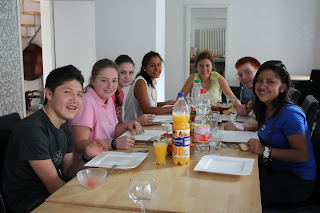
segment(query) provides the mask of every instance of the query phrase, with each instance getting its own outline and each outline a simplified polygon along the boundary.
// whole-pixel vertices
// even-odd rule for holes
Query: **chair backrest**
[[[241,103],[242,97],[243,87],[241,86],[230,86],[230,88],[234,94],[240,101]],[[226,98],[224,94],[222,95],[222,99],[225,103],[226,99]]]
[[[319,103],[320,101],[320,69],[313,69],[311,73],[310,79],[312,80],[311,89],[310,93],[318,100]]]
[[[0,173],[1,171],[0,179],[0,183],[2,183],[2,173],[4,157],[6,150],[7,145],[11,134],[14,129],[18,123],[21,119],[18,113],[14,113],[6,115],[0,117],[0,133],[1,137],[0,146]],[[2,185],[0,185],[0,189],[2,189]]]
[[[289,91],[289,95],[294,104],[297,104],[301,93],[300,91],[294,88],[290,87]]]
[[[319,106],[319,102],[313,97],[315,96],[309,95],[308,95],[302,103],[301,107],[304,111],[305,112],[308,125],[309,129],[309,132],[311,132],[315,115],[317,110]]]
[[[0,133],[1,137],[0,146],[0,192],[0,212],[6,212],[5,204],[2,195],[2,174],[4,159],[5,154],[7,145],[8,143],[12,132],[21,119],[18,113],[13,113],[11,114],[5,115],[0,117]]]
[[[301,92],[300,97],[297,104],[300,106],[307,95],[310,95],[311,86],[312,82],[312,80],[293,80],[294,88],[300,91]]]
[[[319,205],[320,203],[320,117],[319,117],[314,130],[311,137],[311,141],[312,141],[315,158],[315,159],[317,166],[317,177],[315,191],[313,196],[315,200]]]
[[[0,192],[0,213],[6,213],[6,209],[4,201],[2,197],[2,195]]]

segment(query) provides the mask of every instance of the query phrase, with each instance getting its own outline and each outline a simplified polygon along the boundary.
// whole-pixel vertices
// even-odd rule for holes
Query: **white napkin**
[[[222,141],[225,142],[233,142],[238,143],[249,142],[247,141],[251,138],[259,139],[257,132],[243,131],[235,131],[221,130],[222,134]]]
[[[153,123],[173,123],[173,117],[170,115],[157,115],[153,121]]]

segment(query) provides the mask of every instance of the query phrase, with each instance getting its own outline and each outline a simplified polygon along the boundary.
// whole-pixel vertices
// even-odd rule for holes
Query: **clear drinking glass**
[[[210,113],[209,117],[210,125],[210,129],[211,133],[212,131],[216,131],[218,130],[218,126],[220,118],[221,115],[219,111],[212,111],[214,112]]]
[[[139,174],[131,177],[130,179],[128,193],[130,198],[136,203],[141,205],[141,212],[144,213],[145,211],[145,207],[146,205],[154,200],[156,196],[157,190],[157,185],[155,177],[151,175],[147,174]]]
[[[220,131],[212,131],[211,134],[210,142],[209,143],[211,152],[210,150],[210,152],[213,154],[220,155],[220,151],[222,136],[222,132]]]
[[[226,96],[227,102],[228,103],[230,107],[234,105],[235,100],[235,96],[226,95],[228,96]]]
[[[155,149],[156,159],[156,164],[159,165],[165,165],[166,163],[166,158],[168,143],[167,137],[162,137],[159,139],[155,139],[153,143],[154,149]]]

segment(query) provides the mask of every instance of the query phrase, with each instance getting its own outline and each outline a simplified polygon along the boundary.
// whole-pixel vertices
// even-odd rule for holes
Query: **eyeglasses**
[[[247,76],[251,74],[253,72],[249,70],[244,71],[246,72],[240,74],[240,75],[237,73],[236,72],[236,77],[239,79],[243,77],[243,76]]]

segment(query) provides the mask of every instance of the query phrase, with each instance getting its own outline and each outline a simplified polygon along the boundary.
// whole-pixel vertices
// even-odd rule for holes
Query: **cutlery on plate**
[[[127,153],[147,153],[151,150],[147,149],[145,150],[141,150],[129,152]]]

